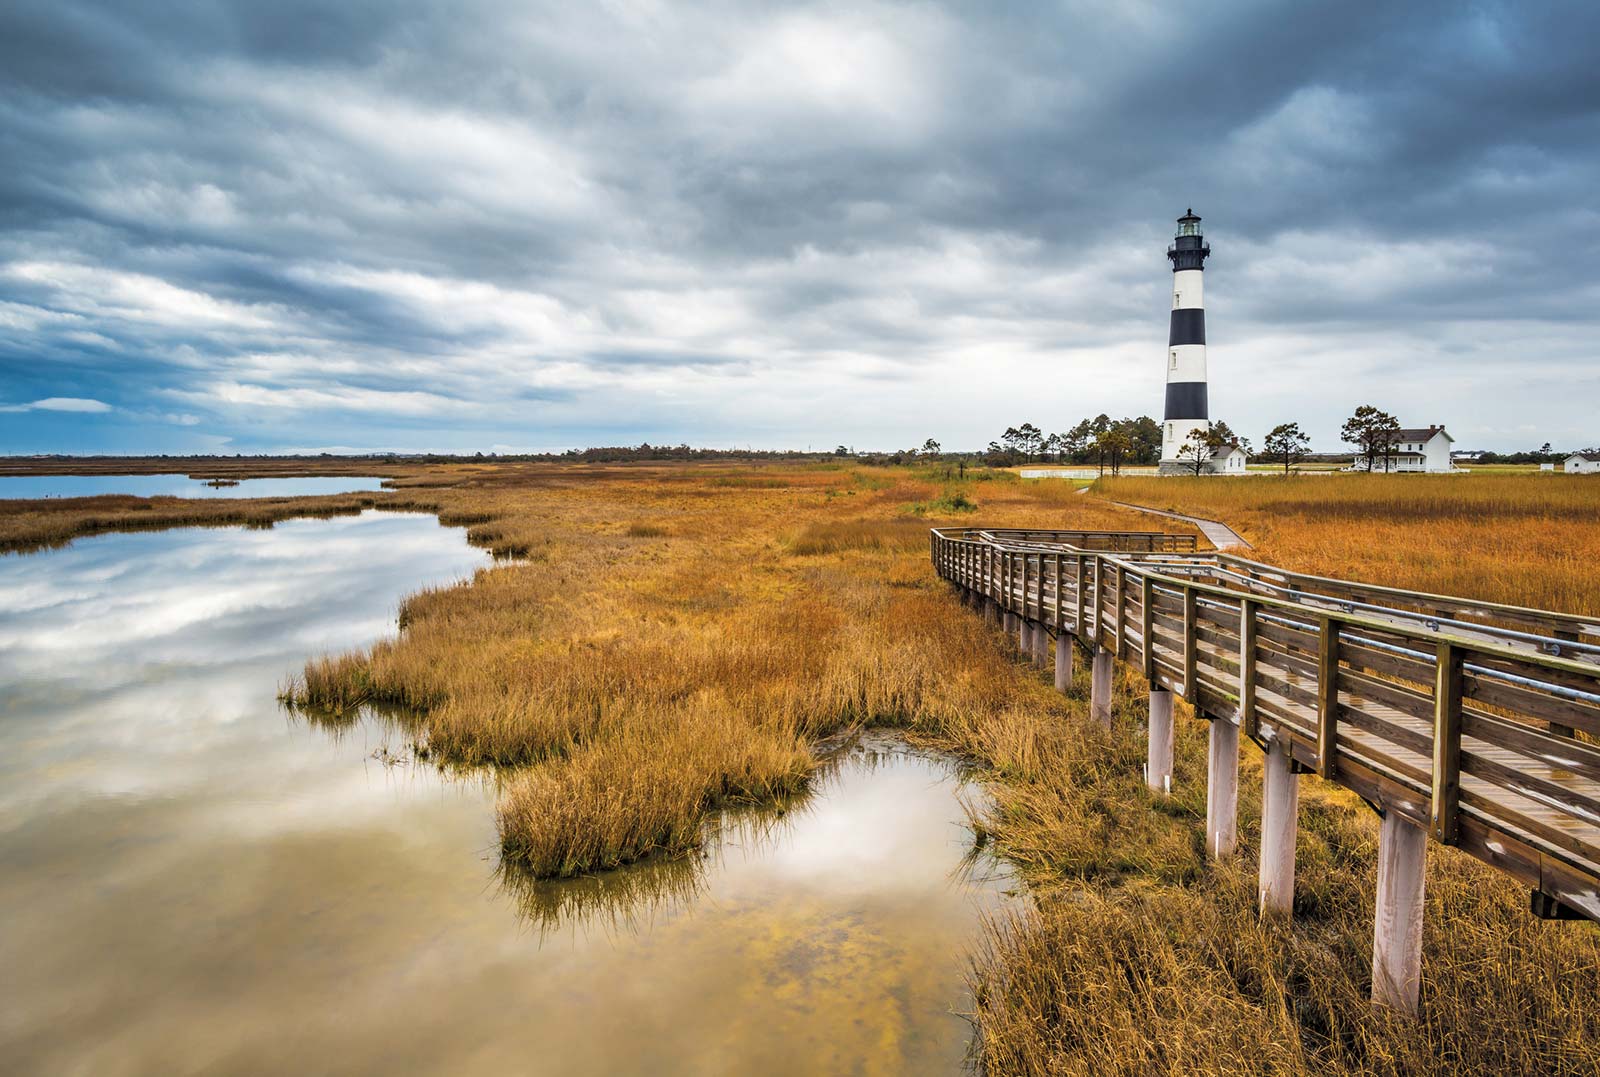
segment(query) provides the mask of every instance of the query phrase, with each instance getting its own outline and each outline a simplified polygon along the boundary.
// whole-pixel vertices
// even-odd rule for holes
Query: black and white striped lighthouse
[[[1166,254],[1174,267],[1173,294],[1167,358],[1167,376],[1161,460],[1163,473],[1184,468],[1178,454],[1193,430],[1209,430],[1203,285],[1203,267],[1210,250],[1200,231],[1200,218],[1190,209],[1178,221],[1178,231]]]

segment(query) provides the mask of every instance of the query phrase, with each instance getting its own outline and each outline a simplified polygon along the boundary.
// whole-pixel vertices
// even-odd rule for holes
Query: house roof
[[[1593,462],[1600,463],[1600,453],[1574,453],[1567,457],[1567,461],[1578,459],[1588,462]]]
[[[1443,426],[1423,428],[1402,428],[1397,433],[1398,440],[1413,440],[1426,442],[1438,433],[1442,433],[1449,441],[1455,441],[1445,430]]]

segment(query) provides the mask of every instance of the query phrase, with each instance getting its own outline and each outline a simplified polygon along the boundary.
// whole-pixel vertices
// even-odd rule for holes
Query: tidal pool
[[[228,486],[210,486],[206,480],[193,479],[183,474],[158,474],[154,475],[44,475],[0,476],[0,500],[98,496],[109,494],[122,494],[142,497],[169,496],[188,498],[248,498],[310,496],[380,490],[383,479],[372,477],[319,476],[245,479]]]
[[[714,830],[704,855],[555,884],[505,878],[497,871],[493,775],[448,775],[411,760],[404,724],[372,716],[332,726],[282,712],[276,687],[310,655],[361,645],[393,631],[397,602],[413,589],[466,576],[489,560],[427,516],[369,513],[356,517],[282,523],[270,531],[206,530],[100,536],[44,553],[0,558],[0,1055],[7,1073],[922,1073],[958,1071],[969,1034],[962,972],[981,914],[1007,900],[1005,875],[971,849],[960,797],[979,795],[950,763],[877,736],[835,755],[810,794],[786,812],[727,815]]]

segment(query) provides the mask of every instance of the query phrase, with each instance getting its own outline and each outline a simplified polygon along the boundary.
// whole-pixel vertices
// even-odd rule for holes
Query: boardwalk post
[[[1091,673],[1091,717],[1109,728],[1111,721],[1113,662],[1111,652],[1096,644],[1093,655]]]
[[[1116,570],[1117,584],[1115,594],[1116,609],[1113,648],[1116,658],[1126,661],[1127,657],[1126,628],[1127,611],[1126,574],[1125,567],[1119,566]]]
[[[1386,812],[1381,823],[1373,959],[1372,1002],[1412,1015],[1416,1013],[1420,990],[1426,832],[1392,810]]]
[[[1086,588],[1085,583],[1085,556],[1080,552],[1076,557],[1074,582],[1075,586],[1076,612],[1074,624],[1074,634],[1079,635],[1084,634]]]
[[[1058,634],[1064,632],[1064,621],[1062,604],[1063,592],[1063,559],[1061,553],[1055,553],[1053,564],[1053,607],[1054,621]]]
[[[1094,630],[1093,639],[1099,649],[1106,649],[1105,641],[1104,588],[1103,584],[1104,574],[1104,558],[1096,557],[1094,561],[1093,584],[1094,603],[1093,612]]]
[[[1239,718],[1244,735],[1254,740],[1260,730],[1256,706],[1257,630],[1256,606],[1247,599],[1240,599],[1240,647]]]
[[[1148,787],[1157,793],[1170,795],[1174,747],[1173,699],[1171,691],[1152,683],[1149,695],[1149,711],[1146,779]]]
[[[1019,650],[1025,655],[1031,656],[1033,648],[1032,629],[1028,616],[1029,559],[1024,553],[1019,559],[1020,605],[1018,630],[1019,634],[1018,643]]]
[[[1457,837],[1457,815],[1460,793],[1460,764],[1463,662],[1461,653],[1450,641],[1437,644],[1435,711],[1433,738],[1432,783],[1430,803],[1430,829],[1434,839],[1444,844],[1455,844]]]
[[[1290,915],[1293,907],[1298,800],[1298,776],[1292,769],[1289,741],[1278,735],[1269,743],[1264,761],[1262,828],[1259,873],[1259,907],[1263,914]]]
[[[1153,604],[1154,600],[1153,583],[1149,575],[1144,575],[1140,580],[1141,598],[1141,629],[1142,663],[1144,676],[1154,684],[1156,671],[1154,656],[1154,638],[1153,634],[1154,618]]]
[[[1198,649],[1197,632],[1198,609],[1196,593],[1192,587],[1184,586],[1183,593],[1183,676],[1182,694],[1199,711],[1199,698],[1197,688]]]
[[[1055,644],[1055,688],[1060,692],[1065,693],[1069,690],[1073,673],[1073,656],[1074,648],[1071,635],[1063,629],[1058,629]]]
[[[1324,779],[1333,779],[1336,774],[1339,648],[1340,623],[1324,615],[1320,620],[1317,693],[1318,697],[1317,774]]]
[[[1215,859],[1229,859],[1234,852],[1237,835],[1238,752],[1239,727],[1227,718],[1212,718],[1209,723],[1206,843],[1208,853]]]

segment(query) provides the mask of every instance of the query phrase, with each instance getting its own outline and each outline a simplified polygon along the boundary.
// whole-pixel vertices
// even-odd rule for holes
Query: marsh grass
[[[24,553],[65,546],[76,538],[115,532],[155,531],[181,527],[241,527],[264,529],[291,518],[323,518],[358,514],[366,509],[383,507],[406,508],[383,492],[310,497],[227,500],[201,500],[166,497],[141,498],[125,495],[106,495],[78,498],[0,500],[0,553]]]
[[[973,833],[1016,868],[1032,897],[1023,912],[990,925],[973,970],[978,1061],[993,1073],[1587,1073],[1600,1062],[1593,998],[1600,992],[1600,951],[1592,925],[1544,925],[1526,915],[1526,895],[1488,868],[1445,848],[1430,850],[1423,1021],[1405,1024],[1368,1004],[1376,817],[1347,792],[1304,778],[1294,924],[1261,923],[1254,910],[1252,837],[1259,825],[1259,760],[1245,751],[1239,859],[1219,867],[1203,856],[1204,728],[1181,705],[1173,797],[1154,799],[1142,786],[1144,686],[1120,669],[1114,731],[1086,722],[1087,665],[1064,698],[1019,660],[1010,641],[959,607],[926,567],[927,522],[905,518],[905,506],[937,497],[942,475],[794,471],[784,489],[608,475],[585,489],[549,489],[496,523],[509,536],[534,525],[550,538],[551,559],[538,571],[492,569],[470,586],[434,593],[409,616],[407,634],[368,656],[376,691],[437,699],[427,712],[429,745],[450,754],[519,764],[499,809],[505,861],[532,875],[575,876],[645,857],[690,858],[717,810],[801,790],[815,772],[816,745],[849,729],[888,724],[986,766],[992,797]],[[985,517],[1025,526],[1151,526],[1063,484],[986,480],[961,487],[982,492]],[[1406,542],[1383,550],[1398,576],[1412,557],[1428,576],[1428,551],[1478,508],[1441,505],[1407,517]],[[607,534],[606,521],[641,503],[673,524],[675,542],[645,553]],[[1305,569],[1324,572],[1339,531],[1375,515],[1356,501],[1330,518],[1325,548],[1309,525],[1284,528]],[[1534,571],[1536,554],[1512,562]]]
[[[1234,479],[1133,477],[1101,480],[1093,490],[1107,498],[1221,519],[1238,530],[1257,547],[1249,556],[1299,571],[1579,614],[1600,614],[1600,484],[1584,476],[1473,473],[1465,475],[1384,475],[1268,476]]]
[[[914,502],[908,506],[908,511],[918,517],[952,517],[976,512],[979,507],[976,501],[972,500],[965,491],[958,489],[946,489],[936,499]]]
[[[1526,915],[1526,894],[1488,868],[1445,848],[1429,849],[1422,1021],[1408,1024],[1368,1005],[1376,819],[1358,800],[1311,777],[1303,778],[1295,921],[1260,923],[1252,899],[1261,769],[1255,751],[1244,750],[1240,801],[1242,849],[1232,865],[1210,864],[1203,855],[1204,727],[1180,704],[1173,798],[1155,799],[1142,786],[1144,686],[1120,668],[1113,730],[1087,721],[1087,662],[1065,697],[1017,655],[1012,641],[960,607],[927,566],[927,521],[906,518],[905,506],[939,496],[944,475],[830,466],[761,468],[758,483],[724,482],[737,468],[490,466],[427,469],[399,477],[384,503],[471,521],[473,541],[541,556],[481,570],[470,583],[418,593],[402,607],[403,633],[362,653],[312,662],[286,693],[297,706],[404,706],[420,750],[439,763],[502,767],[498,820],[505,872],[578,881],[632,860],[689,861],[723,809],[792,797],[817,775],[820,746],[860,728],[890,725],[985,768],[991,799],[973,833],[1013,865],[1030,895],[1022,911],[989,925],[973,968],[977,1060],[991,1073],[1590,1074],[1600,1070],[1600,944],[1592,924],[1543,924]],[[1524,578],[1566,581],[1522,598],[1574,610],[1595,608],[1594,539],[1581,496],[1484,487],[1406,476],[1355,491],[1351,477],[1231,481],[1102,486],[1124,500],[1202,510],[1244,527],[1290,567],[1504,599]],[[1017,526],[1150,529],[1150,522],[1057,484],[983,472],[953,487],[983,504],[984,518]],[[1435,498],[1427,512],[1388,513],[1384,502],[1419,495]],[[1280,498],[1271,508],[1227,502],[1233,486]],[[670,541],[640,542],[629,520],[670,529]],[[1584,561],[1561,562],[1562,542]],[[1341,507],[1322,515],[1323,491]]]

